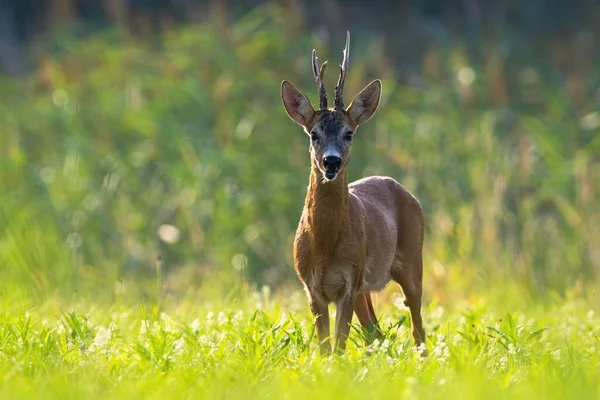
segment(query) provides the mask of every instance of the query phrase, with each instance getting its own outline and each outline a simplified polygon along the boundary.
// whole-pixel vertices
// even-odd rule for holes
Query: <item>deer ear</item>
[[[281,86],[281,94],[284,107],[289,117],[300,126],[304,127],[308,126],[313,119],[315,114],[315,111],[307,97],[300,92],[295,86],[284,79]]]
[[[367,122],[374,114],[379,104],[381,92],[381,80],[375,80],[370,83],[360,92],[355,96],[347,110],[348,115],[352,121],[357,126]]]

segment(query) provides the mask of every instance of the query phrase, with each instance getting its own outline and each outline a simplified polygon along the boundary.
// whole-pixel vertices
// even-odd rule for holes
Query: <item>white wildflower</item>
[[[508,358],[506,357],[501,357],[499,360],[499,364],[502,369],[506,368],[506,367],[508,363]]]
[[[209,345],[210,343],[210,341],[207,335],[202,335],[198,337],[198,342],[201,344],[205,345]]]
[[[386,360],[389,366],[391,367],[395,366],[399,363],[399,359],[395,357],[389,356],[390,355],[386,356]]]
[[[224,312],[219,312],[217,319],[217,322],[219,326],[221,326],[226,325],[229,321],[229,320],[225,314]]]
[[[162,329],[166,332],[171,332],[174,330],[173,327],[175,324],[173,320],[165,313],[161,313],[160,316],[161,320],[164,322],[164,326]]]
[[[427,352],[427,347],[425,343],[422,343],[418,346],[414,346],[413,349],[413,353],[419,355],[421,355]]]
[[[436,357],[441,364],[445,364],[448,360],[450,356],[450,354],[449,349],[447,345],[443,340],[443,335],[438,334],[438,342],[434,347],[432,351],[432,355]],[[442,336],[441,340],[439,336]]]
[[[452,338],[452,342],[456,344],[462,343],[464,341],[464,337],[458,333],[455,333]]]
[[[107,328],[99,325],[96,329],[96,334],[94,338],[92,343],[89,348],[90,351],[99,351],[104,349],[108,347],[112,336],[113,330],[117,327],[112,324]]]
[[[379,348],[381,343],[379,339],[376,339],[368,346],[367,351],[370,352],[376,352]]]
[[[185,353],[185,340],[182,338],[178,338],[180,339],[175,340],[173,344],[173,354],[179,356]]]
[[[198,332],[200,328],[200,322],[198,318],[197,318],[190,324],[190,328],[195,332]]]
[[[239,322],[243,320],[244,315],[243,311],[239,310],[241,311],[237,311],[232,318],[232,322]]]
[[[390,340],[386,339],[385,338],[383,342],[382,342],[380,347],[382,351],[386,352],[389,348],[391,344]]]

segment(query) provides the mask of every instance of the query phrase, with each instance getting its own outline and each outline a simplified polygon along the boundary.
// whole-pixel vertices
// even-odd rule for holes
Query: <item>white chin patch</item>
[[[325,172],[323,175],[325,179],[325,180],[330,181],[334,180],[337,177],[338,173],[336,172]]]

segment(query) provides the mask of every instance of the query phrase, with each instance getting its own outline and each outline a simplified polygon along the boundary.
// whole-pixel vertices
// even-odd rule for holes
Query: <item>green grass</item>
[[[447,308],[432,304],[424,309],[430,355],[424,360],[414,351],[410,337],[408,313],[393,302],[377,305],[383,312],[382,322],[386,329],[386,339],[366,348],[360,328],[352,329],[348,351],[343,356],[319,357],[315,334],[303,295],[297,291],[278,300],[265,292],[245,296],[227,305],[217,299],[213,304],[190,299],[162,306],[102,305],[80,299],[64,304],[51,301],[35,307],[24,307],[5,303],[0,310],[0,398],[104,399],[109,398],[303,398],[320,399],[343,398],[450,398],[597,399],[600,393],[600,316],[581,301],[555,302],[542,306],[533,301],[511,310],[503,303],[487,303],[484,295],[476,303]]]

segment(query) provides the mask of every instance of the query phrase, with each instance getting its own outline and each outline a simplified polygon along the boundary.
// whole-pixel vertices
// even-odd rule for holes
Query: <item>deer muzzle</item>
[[[325,178],[329,180],[334,180],[337,175],[339,171],[341,164],[341,158],[336,155],[326,155],[323,159],[323,165],[325,172]]]

